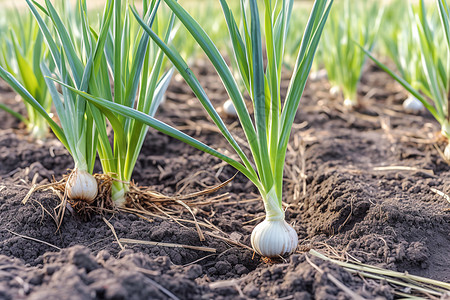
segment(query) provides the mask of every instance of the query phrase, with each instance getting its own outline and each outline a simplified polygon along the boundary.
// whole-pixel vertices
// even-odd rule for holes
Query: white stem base
[[[447,144],[447,145],[444,150],[444,156],[448,163],[449,161],[450,163],[450,144]]]
[[[446,122],[442,125],[441,126],[441,134],[445,137],[450,140],[450,124],[447,122]]]
[[[126,201],[126,194],[128,193],[129,189],[129,185],[126,183],[115,181],[112,186],[111,194],[111,198],[116,206],[120,207],[124,205]]]
[[[44,140],[46,137],[48,132],[47,127],[44,127],[35,125],[30,127],[29,130],[30,134],[34,139],[39,140]]]
[[[121,207],[126,201],[125,196],[126,193],[125,190],[121,189],[123,190],[119,190],[112,193],[111,198],[114,203],[117,207]]]

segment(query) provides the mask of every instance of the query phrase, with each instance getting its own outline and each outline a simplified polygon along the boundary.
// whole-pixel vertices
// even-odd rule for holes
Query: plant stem
[[[112,185],[111,196],[111,198],[116,205],[120,206],[124,204],[126,199],[126,195],[129,190],[129,183],[128,183],[121,181],[117,181],[115,180]]]
[[[278,198],[276,192],[275,186],[271,188],[271,189],[267,194],[261,193],[263,200],[266,213],[266,220],[271,221],[284,220],[285,218],[285,214],[280,203],[282,202],[278,200]]]
[[[445,136],[450,142],[450,122],[446,119],[442,121],[441,126],[441,132],[443,136]]]
[[[34,120],[30,120],[31,122],[27,124],[27,128],[30,133],[31,136],[35,139],[45,139],[46,136],[48,132],[48,127],[47,122],[44,118],[40,116],[35,116]]]

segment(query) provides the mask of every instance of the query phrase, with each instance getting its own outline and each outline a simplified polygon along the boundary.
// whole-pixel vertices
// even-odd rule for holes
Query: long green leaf
[[[0,103],[0,110],[3,110],[10,114],[21,121],[22,122],[28,125],[29,123],[30,125],[30,121],[24,117],[19,113],[15,111],[6,105],[2,103]]]
[[[131,108],[106,100],[96,97],[94,97],[84,92],[79,91],[74,88],[64,84],[63,82],[55,81],[83,97],[87,100],[93,103],[104,113],[110,116],[114,117],[113,113],[122,115],[140,121],[157,130],[192,146],[202,151],[212,155],[228,163],[241,172],[252,181],[257,180],[251,172],[244,166],[242,164],[199,141],[172,127],[150,116]]]
[[[250,117],[243,98],[231,72],[229,69],[220,53],[206,33],[194,19],[174,0],[164,0],[167,4],[188,30],[211,61],[221,78],[237,112],[241,124],[254,157],[260,157],[259,150],[258,140],[255,129]],[[258,160],[254,162],[258,164]]]
[[[246,86],[247,90],[251,90],[250,87],[249,68],[246,53],[245,45],[241,36],[237,25],[234,17],[225,0],[220,0],[222,8],[227,24],[231,40],[236,61],[245,86]]]
[[[250,0],[251,24],[252,57],[253,63],[253,85],[253,99],[255,110],[254,114],[257,132],[259,151],[260,156],[254,157],[255,161],[259,161],[258,168],[261,179],[267,192],[272,188],[273,183],[272,172],[270,164],[271,161],[269,155],[267,138],[266,115],[271,108],[270,105],[266,105],[263,56],[262,53],[261,34],[258,8],[256,0]]]
[[[359,46],[366,54],[366,55],[374,61],[377,65],[379,67],[384,71],[387,73],[399,83],[410,93],[420,101],[422,102],[422,103],[438,121],[439,122],[443,121],[442,120],[434,107],[428,103],[428,101],[416,90],[406,81],[404,79],[397,75],[392,71],[385,65],[378,60],[368,51],[360,46]]]
[[[235,150],[246,166],[253,174],[255,178],[257,176],[245,154],[236,142],[218,114],[212,105],[209,99],[194,74],[190,70],[186,63],[178,54],[170,49],[145,23],[134,9],[132,9],[133,13],[140,24],[157,44],[171,61],[191,88],[209,114],[224,136]]]
[[[277,191],[276,192],[281,202],[281,192],[280,187],[282,186],[284,163],[290,134],[296,113],[312,64],[313,59],[319,43],[322,32],[329,14],[333,1],[330,1],[328,6],[315,4],[311,13],[309,21],[303,36],[302,44],[307,46],[302,46],[297,60],[296,69],[291,80],[281,116],[281,131],[278,146],[275,170]]]
[[[82,70],[83,68],[82,63],[76,54],[72,40],[71,40],[67,30],[55,9],[50,1],[51,0],[45,0],[46,5],[51,18],[55,27],[57,31],[66,55],[67,55],[67,59],[76,80],[77,86],[81,85],[81,80],[83,71]]]

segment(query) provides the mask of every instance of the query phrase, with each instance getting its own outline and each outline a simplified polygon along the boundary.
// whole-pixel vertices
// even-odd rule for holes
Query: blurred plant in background
[[[353,1],[346,0],[340,2],[334,7],[324,31],[324,36],[320,46],[320,59],[323,63],[326,70],[328,78],[333,90],[342,93],[344,98],[344,105],[350,108],[358,105],[357,90],[358,85],[366,59],[366,55],[357,45],[362,45],[367,49],[371,49],[374,47],[376,38],[381,22],[384,8],[377,2]]]
[[[421,69],[421,53],[420,48],[416,41],[414,34],[414,29],[415,23],[414,18],[414,14],[410,5],[403,1],[395,1],[389,4],[386,10],[386,20],[389,16],[389,20],[401,20],[404,22],[387,22],[383,29],[383,34],[381,38],[383,42],[384,49],[388,58],[392,60],[401,76],[416,89],[420,89],[423,76]],[[406,111],[413,112],[418,112],[424,108],[422,104],[416,97],[409,95],[403,104]]]
[[[398,75],[378,60],[366,49],[366,52],[376,64],[395,79],[411,94],[420,101],[435,118],[441,126],[441,133],[446,139],[450,141],[450,125],[449,100],[450,86],[449,82],[450,74],[450,21],[449,10],[446,1],[442,0],[437,0],[437,7],[427,7],[424,1],[421,0],[419,5],[410,4],[410,10],[413,17],[412,22],[412,34],[414,47],[419,49],[421,53],[420,57],[419,72],[422,74],[416,77],[420,80],[413,82],[414,78],[404,78],[402,72]],[[450,162],[450,144],[448,144],[444,151],[445,158]]]
[[[3,38],[0,41],[0,65],[15,77],[30,93],[49,114],[51,106],[51,100],[40,66],[41,61],[46,60],[47,49],[37,23],[30,12],[20,14],[18,9],[13,9],[5,13],[4,23],[0,24]],[[26,107],[27,113],[26,117],[13,110],[4,104],[0,104],[0,109],[4,109],[25,123],[30,134],[34,139],[44,139],[48,132],[48,126],[47,122],[33,107],[24,101]]]

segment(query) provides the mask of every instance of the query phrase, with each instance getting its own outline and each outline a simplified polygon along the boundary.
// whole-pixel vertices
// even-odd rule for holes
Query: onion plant
[[[164,54],[149,38],[133,17],[125,1],[115,0],[114,7],[114,31],[109,33],[109,38],[106,44],[106,58],[104,66],[100,68],[103,79],[97,83],[95,89],[89,92],[93,95],[137,110],[151,116],[155,115],[172,76],[173,70],[164,72],[165,63]],[[123,204],[125,200],[133,170],[149,127],[141,123],[121,117],[105,113],[112,126],[114,135],[113,147],[108,141],[103,119],[101,126],[97,125],[100,134],[99,153],[104,173],[112,174],[119,180],[114,181],[112,189],[112,199],[118,205]],[[156,13],[159,5],[159,0],[144,1],[143,8],[145,23],[156,32],[163,35],[164,41],[168,42],[172,31],[174,16],[170,17],[168,22],[158,22]],[[107,65],[112,71],[112,79],[110,82]],[[115,87],[112,95],[110,85]]]
[[[366,59],[364,52],[360,50],[355,42],[370,50],[374,45],[376,36],[382,20],[383,11],[375,0],[369,4],[364,1],[356,1],[345,0],[341,6],[334,7],[335,11],[331,14],[330,19],[324,31],[324,36],[320,51],[320,56],[326,70],[329,81],[332,86],[332,91],[340,91],[344,97],[344,105],[349,108],[358,106],[357,89]]]
[[[70,26],[66,26],[57,11],[49,0],[45,1],[45,7],[27,0],[30,9],[38,22],[51,54],[56,70],[52,73],[45,64],[40,64],[43,73],[60,121],[61,127],[53,121],[29,92],[6,70],[1,69],[0,75],[20,94],[25,95],[24,99],[39,110],[47,120],[55,133],[73,157],[75,166],[66,184],[66,191],[70,198],[90,202],[94,200],[97,194],[97,184],[92,175],[96,153],[99,155],[103,171],[115,178],[112,185],[111,198],[118,206],[124,202],[131,175],[147,131],[147,126],[121,116],[105,115],[72,90],[75,89],[91,93],[106,100],[135,108],[149,115],[154,115],[170,80],[172,72],[163,73],[163,52],[153,43],[149,43],[149,37],[133,18],[126,4],[119,0],[107,0],[100,22],[100,32],[94,31],[87,18],[86,0],[77,1],[80,23],[77,28],[81,30],[81,42],[78,46],[73,43],[74,35]],[[159,1],[143,1],[144,23],[151,27],[156,18]],[[156,25],[153,30],[164,35],[167,43],[174,17],[164,29]],[[108,138],[109,126],[105,118],[108,118],[114,133],[112,146]],[[51,18],[52,27],[47,26],[39,11]],[[62,94],[58,91],[55,81],[62,85]]]
[[[15,77],[29,92],[43,108],[48,113],[50,113],[51,105],[51,100],[40,66],[41,61],[45,59],[47,51],[38,24],[34,19],[31,13],[20,13],[17,9],[9,11],[10,17],[5,18],[10,21],[8,24],[9,30],[3,33],[4,37],[0,46],[0,65]],[[0,109],[6,110],[25,123],[28,131],[33,138],[39,139],[45,138],[48,132],[48,127],[47,122],[40,113],[35,110],[33,106],[24,101],[27,113],[27,117],[23,116],[4,104],[0,104]]]
[[[111,2],[107,4],[101,23],[101,31],[98,35],[91,31],[85,17],[87,13],[85,2],[79,1],[82,23],[79,27],[83,30],[84,38],[83,48],[76,48],[73,39],[73,35],[69,34],[72,27],[65,26],[62,19],[50,1],[45,1],[45,7],[27,0],[27,3],[39,26],[50,53],[50,61],[47,65],[44,60],[40,64],[40,68],[45,78],[45,82],[51,96],[60,124],[55,123],[45,110],[29,91],[26,86],[21,85],[11,74],[4,69],[0,69],[0,76],[6,80],[26,102],[33,106],[48,122],[51,128],[57,137],[69,151],[74,161],[74,168],[67,181],[66,188],[67,195],[73,199],[81,200],[91,203],[97,195],[97,181],[92,175],[96,155],[98,138],[94,118],[98,111],[90,108],[86,101],[63,87],[61,95],[50,77],[54,76],[69,85],[77,86],[80,90],[87,91],[90,83],[100,77],[90,75],[97,73],[102,60],[102,54],[111,20],[112,8]],[[45,22],[39,11],[50,19],[49,25]],[[54,70],[50,68],[53,64]],[[83,55],[77,51],[82,51]]]
[[[89,66],[93,74],[85,91],[109,101],[132,107],[152,116],[155,114],[170,80],[172,72],[163,73],[163,52],[158,49],[154,43],[149,43],[149,37],[132,17],[125,1],[116,0],[107,2],[104,15],[111,24],[110,29],[97,38],[103,48],[95,48],[92,43],[85,53],[81,53],[73,59],[75,64],[82,60],[83,56],[98,50],[98,60],[93,62],[94,66],[80,65],[80,69],[87,70]],[[111,198],[116,205],[122,205],[125,201],[131,177],[138,156],[142,147],[147,130],[147,126],[125,118],[108,114],[102,115],[97,109],[91,108],[98,136],[98,152],[104,174],[109,174],[116,179],[112,185]],[[143,8],[147,25],[152,26],[156,18],[159,1],[154,0],[149,2],[144,0]],[[165,35],[165,41],[168,42],[174,18],[164,27],[155,22],[154,30]],[[83,31],[83,42],[95,41],[96,37],[87,31]],[[109,119],[113,132],[113,142],[109,142],[107,125],[105,116]],[[80,89],[70,81],[65,81],[58,78],[59,82],[67,87]],[[77,98],[77,94],[70,89],[65,89],[72,97]]]
[[[395,63],[396,68],[404,80],[410,83],[411,86],[417,90],[421,89],[423,78],[423,74],[421,68],[421,51],[416,39],[414,26],[415,26],[414,14],[410,5],[402,1],[396,1],[388,6],[387,11],[395,11],[395,18],[403,21],[390,22],[389,26],[382,26],[387,31],[383,36],[383,40],[386,53],[391,60]],[[406,111],[416,113],[424,108],[423,104],[416,98],[413,95],[409,94],[408,98],[403,102],[403,106]]]
[[[251,241],[254,249],[261,255],[271,257],[290,253],[296,249],[298,242],[296,231],[285,221],[285,215],[282,205],[283,172],[288,141],[296,113],[322,32],[333,1],[319,0],[315,2],[305,30],[286,98],[281,100],[280,93],[281,69],[283,58],[286,35],[290,22],[293,0],[274,1],[264,0],[264,20],[261,25],[257,0],[241,1],[241,8],[240,12],[243,25],[240,30],[233,14],[225,0],[220,0],[227,24],[241,78],[252,100],[254,113],[252,118],[246,106],[244,98],[230,69],[212,41],[198,23],[174,0],[164,0],[203,50],[217,71],[235,107],[248,144],[239,145],[227,128],[210,101],[201,85],[186,63],[177,52],[169,47],[146,23],[134,9],[133,11],[139,23],[164,52],[187,82],[213,121],[239,157],[240,161],[236,160],[148,115],[128,107],[79,91],[77,92],[109,115],[116,113],[144,123],[186,143],[223,160],[244,174],[249,180],[253,182],[261,194],[266,211],[266,219],[253,230]],[[249,158],[241,146],[248,146],[253,159]],[[263,63],[263,44],[267,53],[267,66]],[[261,31],[263,25],[265,29],[265,40],[263,41]]]
[[[449,100],[450,86],[449,82],[450,74],[450,22],[449,9],[445,0],[436,0],[440,19],[440,23],[441,29],[437,27],[431,16],[428,16],[425,2],[421,0],[417,9],[413,9],[414,18],[413,35],[415,43],[422,53],[421,58],[421,67],[420,72],[423,73],[423,79],[420,86],[416,87],[413,82],[407,80],[409,79],[396,74],[385,65],[375,58],[368,50],[364,50],[371,59],[405,88],[411,94],[420,101],[441,125],[441,134],[450,141],[450,125]],[[444,152],[446,159],[450,161],[450,145],[447,145]],[[428,100],[432,100],[432,105]]]

